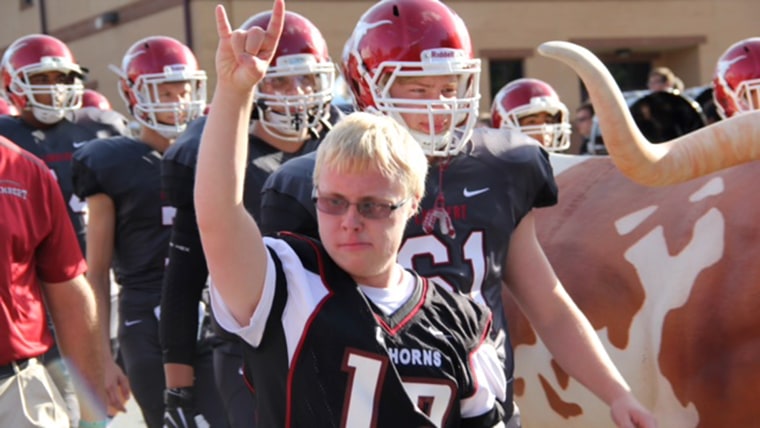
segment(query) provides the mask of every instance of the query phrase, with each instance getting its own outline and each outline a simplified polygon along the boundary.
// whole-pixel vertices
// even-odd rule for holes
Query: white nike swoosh
[[[490,190],[490,189],[491,188],[488,187],[471,191],[466,188],[463,191],[464,197],[468,198],[476,196],[486,192]]]
[[[85,145],[87,143],[84,141],[80,142],[76,142],[72,143],[72,146],[75,148],[79,148]]]
[[[124,324],[126,328],[137,324],[142,322],[143,321],[139,319],[137,320],[131,320],[133,321],[125,320]]]

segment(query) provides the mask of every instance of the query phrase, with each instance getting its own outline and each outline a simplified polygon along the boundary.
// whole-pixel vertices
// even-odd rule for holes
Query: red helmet
[[[13,116],[17,116],[18,115],[18,111],[15,106],[2,97],[0,97],[0,116],[7,115]]]
[[[196,57],[188,47],[175,39],[164,36],[152,36],[137,41],[128,49],[123,58],[121,69],[111,65],[112,70],[120,76],[119,85],[119,92],[130,112],[139,123],[157,131],[166,138],[174,138],[182,132],[190,121],[202,115],[206,105],[206,72],[200,69]],[[160,84],[175,82],[190,82],[192,89],[189,100],[176,102],[160,102],[158,96]],[[159,122],[156,114],[174,112],[175,118],[172,123]]]
[[[523,78],[512,81],[505,86],[495,95],[491,110],[492,128],[504,128],[517,130],[539,141],[547,151],[561,151],[569,148],[571,128],[569,121],[569,115],[567,107],[561,102],[557,93],[550,85],[543,81],[531,78]],[[554,123],[521,126],[519,122],[520,118],[535,114],[545,112],[555,118]]]
[[[308,139],[308,130],[316,130],[329,119],[330,105],[335,77],[335,66],[329,56],[327,45],[319,29],[308,19],[296,13],[288,11],[285,15],[284,29],[265,77],[256,87],[255,99],[258,112],[258,121],[269,131],[284,139],[298,142]],[[247,30],[253,27],[267,28],[272,12],[264,12],[251,17],[242,24],[241,29]]]
[[[83,94],[82,101],[82,107],[93,107],[97,108],[101,110],[113,110],[109,100],[104,95],[99,92],[92,89],[85,89]]]
[[[718,113],[723,118],[728,118],[737,113],[760,109],[760,37],[754,37],[745,39],[734,44],[723,53],[717,63],[713,80],[713,95]]]
[[[67,111],[79,109],[81,102],[81,98],[84,88],[81,81],[85,72],[77,63],[68,46],[56,38],[41,34],[33,34],[18,39],[9,46],[2,59],[2,72],[3,88],[9,99],[19,110],[31,109],[40,122],[51,124],[61,120]],[[29,79],[35,74],[57,71],[64,75],[61,81],[40,83],[34,83]],[[36,100],[35,95],[50,95],[51,104],[44,104]]]
[[[427,154],[433,156],[449,156],[457,153],[469,139],[478,120],[480,60],[474,59],[469,33],[462,19],[445,4],[437,0],[385,0],[374,5],[361,17],[344,48],[341,68],[358,109],[379,111],[392,117],[406,126],[400,113],[425,113],[429,115],[430,132],[411,132]],[[446,76],[456,75],[458,84],[456,96],[449,98],[427,99],[395,99],[390,96],[390,88],[399,77]],[[435,118],[444,118],[449,127],[443,132],[435,129]]]

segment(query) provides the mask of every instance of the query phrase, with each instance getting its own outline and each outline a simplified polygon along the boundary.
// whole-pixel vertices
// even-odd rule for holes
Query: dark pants
[[[129,379],[133,394],[142,412],[144,420],[149,428],[161,428],[163,424],[165,379],[162,350],[159,339],[159,328],[155,308],[160,305],[160,291],[132,290],[122,288],[119,304],[120,320],[118,332],[120,354],[123,360],[124,368]],[[213,358],[211,347],[200,344],[195,359],[195,407],[204,417],[213,428],[224,428],[228,426],[222,402],[215,385]]]
[[[255,428],[255,397],[245,382],[242,373],[242,353],[241,346],[238,342],[224,339],[214,350],[214,371],[218,390],[221,394],[231,428]]]

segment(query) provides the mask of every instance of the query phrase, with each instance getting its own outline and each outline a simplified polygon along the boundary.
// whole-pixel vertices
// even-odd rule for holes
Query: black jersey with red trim
[[[513,372],[512,349],[508,339],[507,323],[501,297],[503,271],[512,234],[522,218],[535,207],[549,206],[556,203],[558,192],[547,153],[529,137],[519,133],[496,129],[478,128],[469,144],[456,156],[431,164],[426,183],[426,193],[420,205],[420,212],[407,224],[404,240],[399,252],[399,263],[414,269],[420,274],[467,294],[477,301],[485,302],[494,313],[494,334],[503,332],[506,343],[506,367],[510,380]]]
[[[331,260],[320,243],[304,236],[280,234],[277,239],[266,238],[271,263],[267,275],[273,297],[266,303],[262,300],[264,327],[249,327],[249,333],[238,332],[246,341],[244,369],[257,390],[259,423],[263,426],[292,427],[320,426],[327,427],[376,426],[381,427],[458,427],[462,426],[489,427],[498,423],[504,414],[498,401],[489,401],[490,409],[479,415],[463,418],[461,404],[469,399],[483,399],[475,394],[478,388],[493,388],[494,380],[486,379],[488,371],[474,369],[474,353],[492,349],[491,374],[497,373],[502,396],[504,384],[499,361],[489,335],[491,320],[490,311],[482,305],[417,276],[412,296],[398,309],[388,316],[368,300],[354,280]],[[212,286],[212,300],[216,314],[224,314],[219,325],[230,328],[230,315]],[[260,339],[251,339],[249,335],[261,334]]]
[[[101,192],[113,199],[115,210],[114,271],[117,281],[122,287],[160,289],[166,263],[170,230],[175,210],[161,193],[160,178],[161,154],[143,142],[127,137],[113,137],[108,139],[94,140],[75,152],[72,164],[74,192],[83,199]]]
[[[508,336],[507,322],[501,298],[502,277],[511,235],[523,217],[535,207],[549,206],[556,203],[558,192],[547,153],[528,137],[513,131],[479,128],[460,153],[453,157],[431,163],[420,213],[408,222],[399,256],[401,264],[452,288],[471,295],[475,300],[487,303],[494,313],[494,335],[503,334],[507,376],[511,379],[513,372],[512,348]],[[314,162],[312,154],[288,162],[270,177],[265,186],[262,210],[262,230],[309,230],[309,224],[316,226],[316,217],[310,195],[305,189],[310,189]]]
[[[44,161],[47,166],[51,169],[56,177],[66,203],[68,212],[78,238],[80,246],[85,254],[85,233],[86,229],[85,214],[85,203],[74,195],[72,184],[71,161],[73,152],[83,146],[89,141],[101,137],[94,126],[84,125],[64,119],[46,128],[36,128],[31,126],[19,117],[7,116],[0,116],[0,135],[4,136]],[[115,118],[102,112],[93,114],[90,119],[93,123],[97,122],[115,131],[117,127],[115,123],[113,127],[106,126]],[[115,134],[102,134],[102,137],[107,137]]]

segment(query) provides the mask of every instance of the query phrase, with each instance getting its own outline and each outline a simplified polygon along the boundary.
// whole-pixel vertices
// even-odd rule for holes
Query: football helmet
[[[428,114],[429,132],[420,132],[409,129],[428,156],[451,156],[457,153],[470,138],[478,119],[479,99],[480,60],[474,58],[469,33],[462,19],[445,4],[437,0],[384,0],[371,7],[359,20],[344,48],[341,69],[352,93],[357,108],[366,111],[378,111],[390,116],[408,128],[400,113]],[[457,77],[457,88],[455,97],[440,97],[436,99],[404,99],[391,97],[390,90],[398,78],[429,76],[452,76]],[[436,132],[436,123],[448,123],[447,130]]]
[[[504,86],[494,97],[491,110],[491,120],[493,128],[504,128],[517,130],[538,140],[547,151],[562,151],[568,149],[570,145],[571,126],[569,122],[569,115],[567,107],[560,100],[556,92],[550,85],[543,81],[531,78],[522,78],[513,81]],[[520,125],[519,119],[542,112],[546,112],[555,118],[555,123],[549,123],[537,125]]]
[[[113,110],[109,100],[105,96],[99,92],[92,89],[85,89],[82,98],[82,107],[93,107],[97,108],[101,110]]]
[[[728,118],[738,113],[760,109],[760,37],[751,37],[738,42],[729,47],[721,56],[718,61],[715,69],[713,81],[713,94],[717,110],[721,118]]]
[[[2,61],[2,74],[3,88],[7,97],[19,111],[31,109],[36,119],[45,124],[54,124],[64,118],[66,112],[78,109],[81,104],[81,99],[84,88],[82,82],[85,70],[77,64],[71,51],[65,43],[51,36],[40,34],[31,34],[18,39],[12,43],[4,53]],[[64,75],[58,82],[35,82],[36,74],[58,71]],[[50,95],[50,104],[39,102],[35,96]]]
[[[285,15],[284,29],[265,77],[255,88],[257,119],[267,131],[287,141],[301,142],[309,138],[309,131],[316,135],[321,124],[328,124],[335,74],[335,65],[329,57],[327,45],[320,31],[311,21],[296,13],[287,11]],[[241,29],[247,30],[253,27],[267,28],[272,12],[264,12],[251,17],[241,25]]]
[[[120,77],[118,84],[119,93],[133,117],[141,124],[156,131],[166,138],[174,138],[186,129],[188,123],[202,115],[206,106],[206,83],[207,77],[205,71],[200,69],[195,55],[187,46],[173,38],[164,36],[151,36],[135,42],[125,53],[121,68],[111,65],[111,69]],[[189,82],[192,89],[189,100],[172,102],[161,102],[159,96],[159,87],[162,83]],[[157,115],[162,113],[174,113],[174,120],[170,123],[160,122]]]

